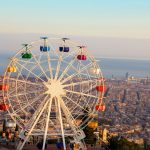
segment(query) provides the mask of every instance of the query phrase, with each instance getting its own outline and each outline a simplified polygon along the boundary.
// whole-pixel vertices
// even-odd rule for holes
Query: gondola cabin
[[[14,137],[18,138],[19,136],[19,135],[18,131],[15,131]]]
[[[100,80],[98,81],[105,81],[107,79],[102,77],[98,79]]]
[[[105,92],[106,91],[106,87],[102,85],[98,85],[100,86],[96,86],[96,90],[99,92]]]
[[[45,52],[50,51],[50,47],[48,46],[40,46],[40,50],[41,52]]]
[[[79,144],[78,143],[74,143],[74,149],[77,150],[79,149]]]
[[[6,133],[4,132],[2,132],[2,138],[5,138],[6,137]]]
[[[85,61],[87,59],[86,55],[80,54],[82,55],[78,55],[77,58],[79,60],[81,60]]]
[[[0,85],[0,90],[7,91],[9,87],[8,85]]]
[[[7,122],[6,123],[6,127],[9,128],[15,128],[16,127],[16,123],[15,122],[11,122],[9,121]]]
[[[9,98],[6,96],[0,96],[0,99],[4,99],[2,100],[5,101]]]
[[[59,47],[59,51],[62,52],[69,52],[69,47],[63,46],[65,47]]]
[[[8,110],[9,106],[8,104],[0,104],[0,110],[4,110],[2,111]]]
[[[23,53],[22,54],[22,58],[25,59],[31,59],[32,58],[32,54],[27,52]]]
[[[104,104],[99,104],[95,106],[95,109],[98,111],[105,111],[106,107]]]
[[[9,133],[7,137],[10,141],[11,140],[13,136],[12,137],[12,133]]]
[[[98,75],[100,73],[100,69],[96,68],[90,68],[90,73]]]
[[[7,72],[16,72],[17,70],[15,66],[10,66],[7,68]]]
[[[98,122],[94,121],[90,121],[88,124],[88,128],[89,127],[93,129],[96,129],[98,126]]]

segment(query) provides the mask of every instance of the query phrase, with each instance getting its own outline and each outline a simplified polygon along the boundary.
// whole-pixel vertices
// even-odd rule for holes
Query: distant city
[[[138,77],[142,77],[142,78],[146,77],[150,77],[150,71],[149,67],[150,65],[150,61],[148,60],[143,60],[125,59],[107,58],[96,58],[97,62],[101,67],[102,72],[104,77],[109,78],[115,77],[124,78],[126,73],[128,72],[130,76]],[[0,74],[3,74],[7,65],[8,65],[10,57],[12,57],[12,55],[8,55],[8,54],[6,55],[1,55],[0,57],[1,61],[0,66]]]
[[[104,96],[106,97],[105,101],[107,106],[106,111],[102,114],[99,115],[99,122],[102,126],[107,128],[109,130],[110,134],[118,136],[122,136],[126,137],[129,141],[133,141],[139,144],[144,144],[144,140],[145,140],[150,143],[150,78],[139,78],[129,77],[127,72],[126,74],[126,78],[122,79],[116,78],[112,78],[106,81],[107,89],[107,90]]]

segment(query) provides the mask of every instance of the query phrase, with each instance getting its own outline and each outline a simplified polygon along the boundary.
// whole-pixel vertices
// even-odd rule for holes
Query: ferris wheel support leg
[[[17,150],[22,150],[23,147],[28,139],[34,128],[41,116],[43,112],[48,104],[49,101],[46,101],[46,104],[45,102],[44,106],[41,110],[34,123],[32,127],[29,131],[22,144],[20,145],[21,144],[18,145]]]
[[[63,142],[64,150],[66,150],[66,145],[65,141],[64,130],[63,125],[62,116],[60,104],[60,97],[59,99],[57,98],[58,105],[59,117],[61,128],[62,136]]]
[[[47,134],[49,121],[51,109],[52,99],[51,100],[50,98],[49,103],[47,110],[48,108],[47,115],[46,123],[44,136],[43,142],[43,145],[42,150],[45,150],[45,146]]]
[[[81,142],[81,138],[79,138],[81,135],[83,136],[84,136],[86,135],[82,135],[83,133],[84,134],[82,130],[77,127],[73,122],[74,122],[74,120],[68,109],[64,103],[64,102],[60,97],[60,101],[61,107],[64,109],[62,109],[65,115],[65,117],[66,117],[69,124],[72,129],[72,130],[74,133],[74,139],[75,141],[80,143],[80,148],[82,148],[82,150],[87,150],[86,146],[84,142]],[[80,135],[78,135],[76,134],[78,133],[82,134]],[[83,137],[82,138],[83,140]]]

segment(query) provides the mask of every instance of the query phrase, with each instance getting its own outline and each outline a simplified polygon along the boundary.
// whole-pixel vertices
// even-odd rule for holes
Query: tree
[[[94,143],[95,141],[96,135],[94,133],[95,129],[88,127],[87,123],[88,125],[88,120],[87,120],[89,116],[88,111],[89,113],[89,108],[87,107],[86,106],[83,110],[82,123],[84,122],[84,126],[85,126],[83,129],[84,132],[86,137],[85,137],[84,141],[85,139],[85,143],[90,144],[96,144]]]
[[[108,148],[112,150],[143,150],[139,145],[133,142],[130,142],[126,139],[122,137],[117,137],[119,136],[115,137],[112,137],[108,140],[109,144],[108,143]]]
[[[15,131],[18,131],[19,129],[19,127],[16,123]]]
[[[6,119],[4,119],[3,124],[3,132],[7,131],[6,130]]]
[[[95,140],[96,136],[94,133],[95,130],[87,126],[86,126],[83,130],[86,136],[85,139],[84,139],[87,144],[95,144]]]

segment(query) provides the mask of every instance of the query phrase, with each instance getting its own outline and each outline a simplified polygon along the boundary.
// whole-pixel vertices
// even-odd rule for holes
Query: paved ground
[[[15,150],[15,149],[11,147],[13,146],[5,146],[7,145],[1,146],[0,144],[0,150]]]
[[[48,145],[47,150],[58,150],[55,145]],[[34,146],[30,146],[28,147],[27,147],[23,150],[40,150],[36,148],[38,147]],[[86,147],[89,149],[87,150],[100,150],[100,147],[98,146],[94,147],[96,148],[92,147],[91,149],[91,146]]]
[[[26,150],[40,150],[35,146],[27,146],[23,149]],[[3,147],[5,146],[0,146],[0,150],[16,150],[10,146],[9,147],[7,146]],[[58,150],[55,145],[48,145],[47,150]],[[94,147],[96,148],[89,146],[87,146],[88,150],[100,150],[100,147],[98,146]]]
[[[2,147],[0,147],[0,150],[9,150],[9,149]]]

